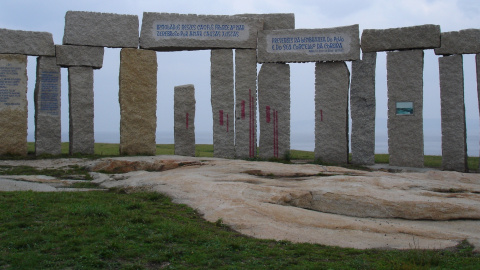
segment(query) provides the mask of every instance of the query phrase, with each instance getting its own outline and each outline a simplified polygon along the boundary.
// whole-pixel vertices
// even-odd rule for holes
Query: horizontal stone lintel
[[[91,46],[117,48],[137,48],[139,35],[139,20],[137,15],[130,15],[107,13],[77,11],[67,11],[65,18],[65,27],[63,41],[63,45],[70,45]]]
[[[52,34],[48,32],[40,32],[4,29],[0,29],[0,54],[16,54],[36,56],[55,56],[55,48]]]
[[[259,34],[257,52],[258,50],[257,60],[259,63],[304,62],[343,61],[360,60],[359,25],[351,25],[342,27],[318,29],[298,29],[268,30],[260,31]]]
[[[263,30],[268,30],[291,29],[295,29],[295,17],[294,13],[270,13],[266,14],[241,14],[235,15],[241,17],[255,18],[263,20]]]
[[[95,69],[99,69],[102,68],[104,55],[104,48],[102,47],[81,46],[67,45],[56,45],[56,51],[57,65],[64,67],[82,66],[91,67]]]
[[[422,49],[432,49],[440,47],[440,26],[428,24],[426,25],[385,29],[365,29],[362,34],[361,43],[362,52],[366,53],[367,52],[392,51],[397,50]]]
[[[211,15],[180,14],[170,13],[160,13],[144,12],[140,40],[140,48],[161,51],[174,51],[191,50],[214,49],[256,48],[257,38],[257,34],[259,30],[263,29],[263,21],[256,18],[249,18],[237,16]]]
[[[475,54],[480,53],[480,29],[466,29],[464,30],[448,32],[441,33],[441,44],[440,48],[435,48],[435,54],[438,55],[466,54]]]

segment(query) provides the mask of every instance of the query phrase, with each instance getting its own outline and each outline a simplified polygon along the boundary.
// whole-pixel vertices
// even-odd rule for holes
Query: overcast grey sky
[[[295,13],[296,28],[326,28],[356,24],[360,25],[360,34],[363,29],[380,29],[429,24],[439,24],[443,32],[472,28],[480,28],[480,0],[398,0],[394,1],[378,0],[338,0],[334,1],[316,0],[198,0],[194,1],[132,0],[100,1],[94,0],[78,1],[52,0],[0,0],[0,28],[34,31],[52,32],[56,44],[61,44],[63,36],[65,12],[69,10],[101,12],[138,15],[141,22],[143,12],[157,12],[229,15],[244,13]],[[158,63],[157,143],[173,143],[173,89],[175,85],[194,84],[196,89],[197,109],[196,117],[197,143],[211,143],[212,121],[210,98],[210,51],[197,51],[193,52],[168,52],[157,53]],[[118,99],[118,78],[120,49],[106,49],[103,68],[94,72],[95,114],[96,141],[118,142],[120,117]],[[293,149],[313,150],[314,122],[314,63],[291,64],[291,137]],[[440,107],[438,69],[438,57],[434,55],[433,50],[426,50],[425,54],[424,89],[425,154],[440,154]],[[479,117],[474,55],[465,55],[464,61],[466,109],[469,155],[479,156]],[[387,98],[385,53],[379,53],[377,60],[377,152],[386,152],[386,130]],[[29,141],[33,141],[34,128],[33,109],[33,93],[35,78],[35,57],[29,57],[28,71],[29,79]],[[62,68],[62,132],[68,133],[68,98],[67,72]]]

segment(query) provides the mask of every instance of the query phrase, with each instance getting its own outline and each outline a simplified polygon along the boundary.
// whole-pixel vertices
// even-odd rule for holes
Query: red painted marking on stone
[[[323,121],[323,110],[320,110],[320,116],[321,120],[319,121]]]
[[[187,111],[186,116],[186,129],[190,128],[189,127],[189,114]]]
[[[223,126],[224,124],[223,114],[223,110],[219,110],[219,122],[220,126]]]
[[[242,100],[241,103],[241,119],[245,119],[245,100]]]
[[[266,106],[266,122],[269,123],[270,123],[271,119],[270,118],[270,106]]]
[[[227,120],[227,134],[229,131],[229,117],[228,112],[226,116]]]

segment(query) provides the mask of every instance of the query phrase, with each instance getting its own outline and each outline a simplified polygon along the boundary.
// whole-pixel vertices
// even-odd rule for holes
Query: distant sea
[[[314,151],[314,134],[306,133],[297,133],[291,133],[291,149],[310,151]],[[434,135],[424,134],[424,153],[427,155],[441,155],[441,135]],[[477,133],[476,135],[469,134],[467,137],[467,150],[469,156],[479,156],[480,143],[480,137]],[[112,143],[119,143],[120,139],[120,136],[118,132],[95,132],[95,142]],[[385,134],[376,134],[376,139],[375,153],[388,153],[388,138],[385,131]],[[206,132],[196,132],[196,144],[212,144],[213,140],[212,133]],[[174,144],[174,138],[173,133],[166,133],[157,133],[156,140],[158,144]],[[68,141],[68,133],[62,133],[62,141]],[[33,137],[28,140],[30,141],[34,141]]]

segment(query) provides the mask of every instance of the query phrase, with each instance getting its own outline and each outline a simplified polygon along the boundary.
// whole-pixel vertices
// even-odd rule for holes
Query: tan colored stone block
[[[121,50],[121,57],[119,83],[119,97],[121,118],[120,123],[120,153],[128,155],[136,155],[140,154],[155,155],[156,151],[156,139],[155,135],[156,129],[157,77],[157,62],[156,53],[152,51],[125,48]]]

